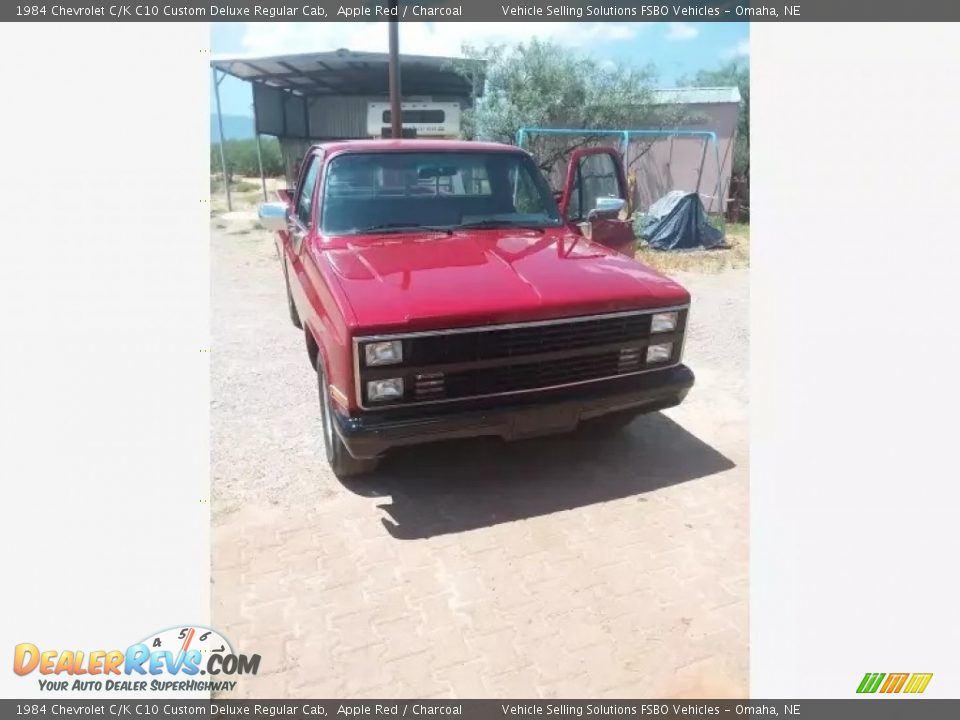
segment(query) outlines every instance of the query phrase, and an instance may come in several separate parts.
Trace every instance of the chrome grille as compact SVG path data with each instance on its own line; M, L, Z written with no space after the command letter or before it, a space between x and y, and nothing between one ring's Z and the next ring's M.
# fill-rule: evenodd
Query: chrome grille
M419 373L414 375L413 392L416 400L430 400L446 396L445 378L443 372L433 372L431 373Z
M650 315L625 315L584 321L528 326L515 326L500 330L488 330L471 333L455 333L413 337L405 343L405 356L410 364L423 365L523 356L539 352L582 348L613 343L626 343L649 336Z
M639 370L642 364L642 356L643 350L640 348L633 347L629 348L624 348L620 350L618 361L617 372L622 374L632 372Z
M679 363L687 312L687 308L660 308L651 310L541 322L359 338L354 341L358 396L361 406L370 409L388 406L366 401L364 389L369 380L403 376L405 391L403 401L389 406L458 400L532 391L601 380L671 367ZM403 363L369 368L362 365L362 344L366 342L386 339L403 340ZM651 334L651 314L666 311L678 311L677 329L672 332ZM673 343L673 355L668 362L653 364L646 363L646 346L661 343Z

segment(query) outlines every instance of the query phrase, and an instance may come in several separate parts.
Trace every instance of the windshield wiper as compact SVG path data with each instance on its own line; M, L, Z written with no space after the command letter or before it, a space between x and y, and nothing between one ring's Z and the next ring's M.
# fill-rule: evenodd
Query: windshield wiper
M402 232L414 230L418 230L443 233L448 235L452 235L452 229L445 227L395 222L373 225L356 231L357 234L368 233L374 233L387 231L392 232Z
M455 229L471 229L494 228L512 228L532 230L544 233L544 227L535 225L530 223L514 222L503 220L488 219L467 223L465 223L455 226Z

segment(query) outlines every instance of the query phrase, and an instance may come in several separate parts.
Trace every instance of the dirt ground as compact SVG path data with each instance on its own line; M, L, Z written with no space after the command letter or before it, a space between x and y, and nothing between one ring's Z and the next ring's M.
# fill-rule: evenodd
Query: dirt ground
M507 444L491 439L425 446L394 453L371 480L343 484L332 475L323 457L315 376L308 365L303 338L287 319L281 271L269 236L242 213L212 220L212 621L242 652L262 655L259 675L241 678L233 697L742 697L748 695L748 269L730 269L714 274L674 273L694 296L685 357L698 382L682 406L641 418L610 438L586 433Z

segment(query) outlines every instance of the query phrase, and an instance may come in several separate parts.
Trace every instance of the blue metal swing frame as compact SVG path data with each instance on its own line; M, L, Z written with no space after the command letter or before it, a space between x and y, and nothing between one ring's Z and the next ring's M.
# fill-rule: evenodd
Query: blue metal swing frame
M713 146L717 169L717 185L715 189L716 196L721 206L721 215L723 211L723 199L721 195L721 170L719 150L716 133L712 131L676 129L624 129L620 130L523 127L518 130L516 136L516 146L523 148L528 135L532 134L549 135L569 135L602 136L608 137L619 136L622 143L622 152L625 158L632 137L698 137L710 142ZM699 193L699 185L695 192Z

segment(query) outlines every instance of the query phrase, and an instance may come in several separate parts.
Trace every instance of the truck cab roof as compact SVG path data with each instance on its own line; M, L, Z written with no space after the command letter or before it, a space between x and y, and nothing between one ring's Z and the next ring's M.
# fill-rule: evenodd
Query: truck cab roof
M338 154L344 152L403 152L412 151L435 152L516 152L527 153L516 146L500 143L442 139L360 139L329 142L316 145L327 154Z

